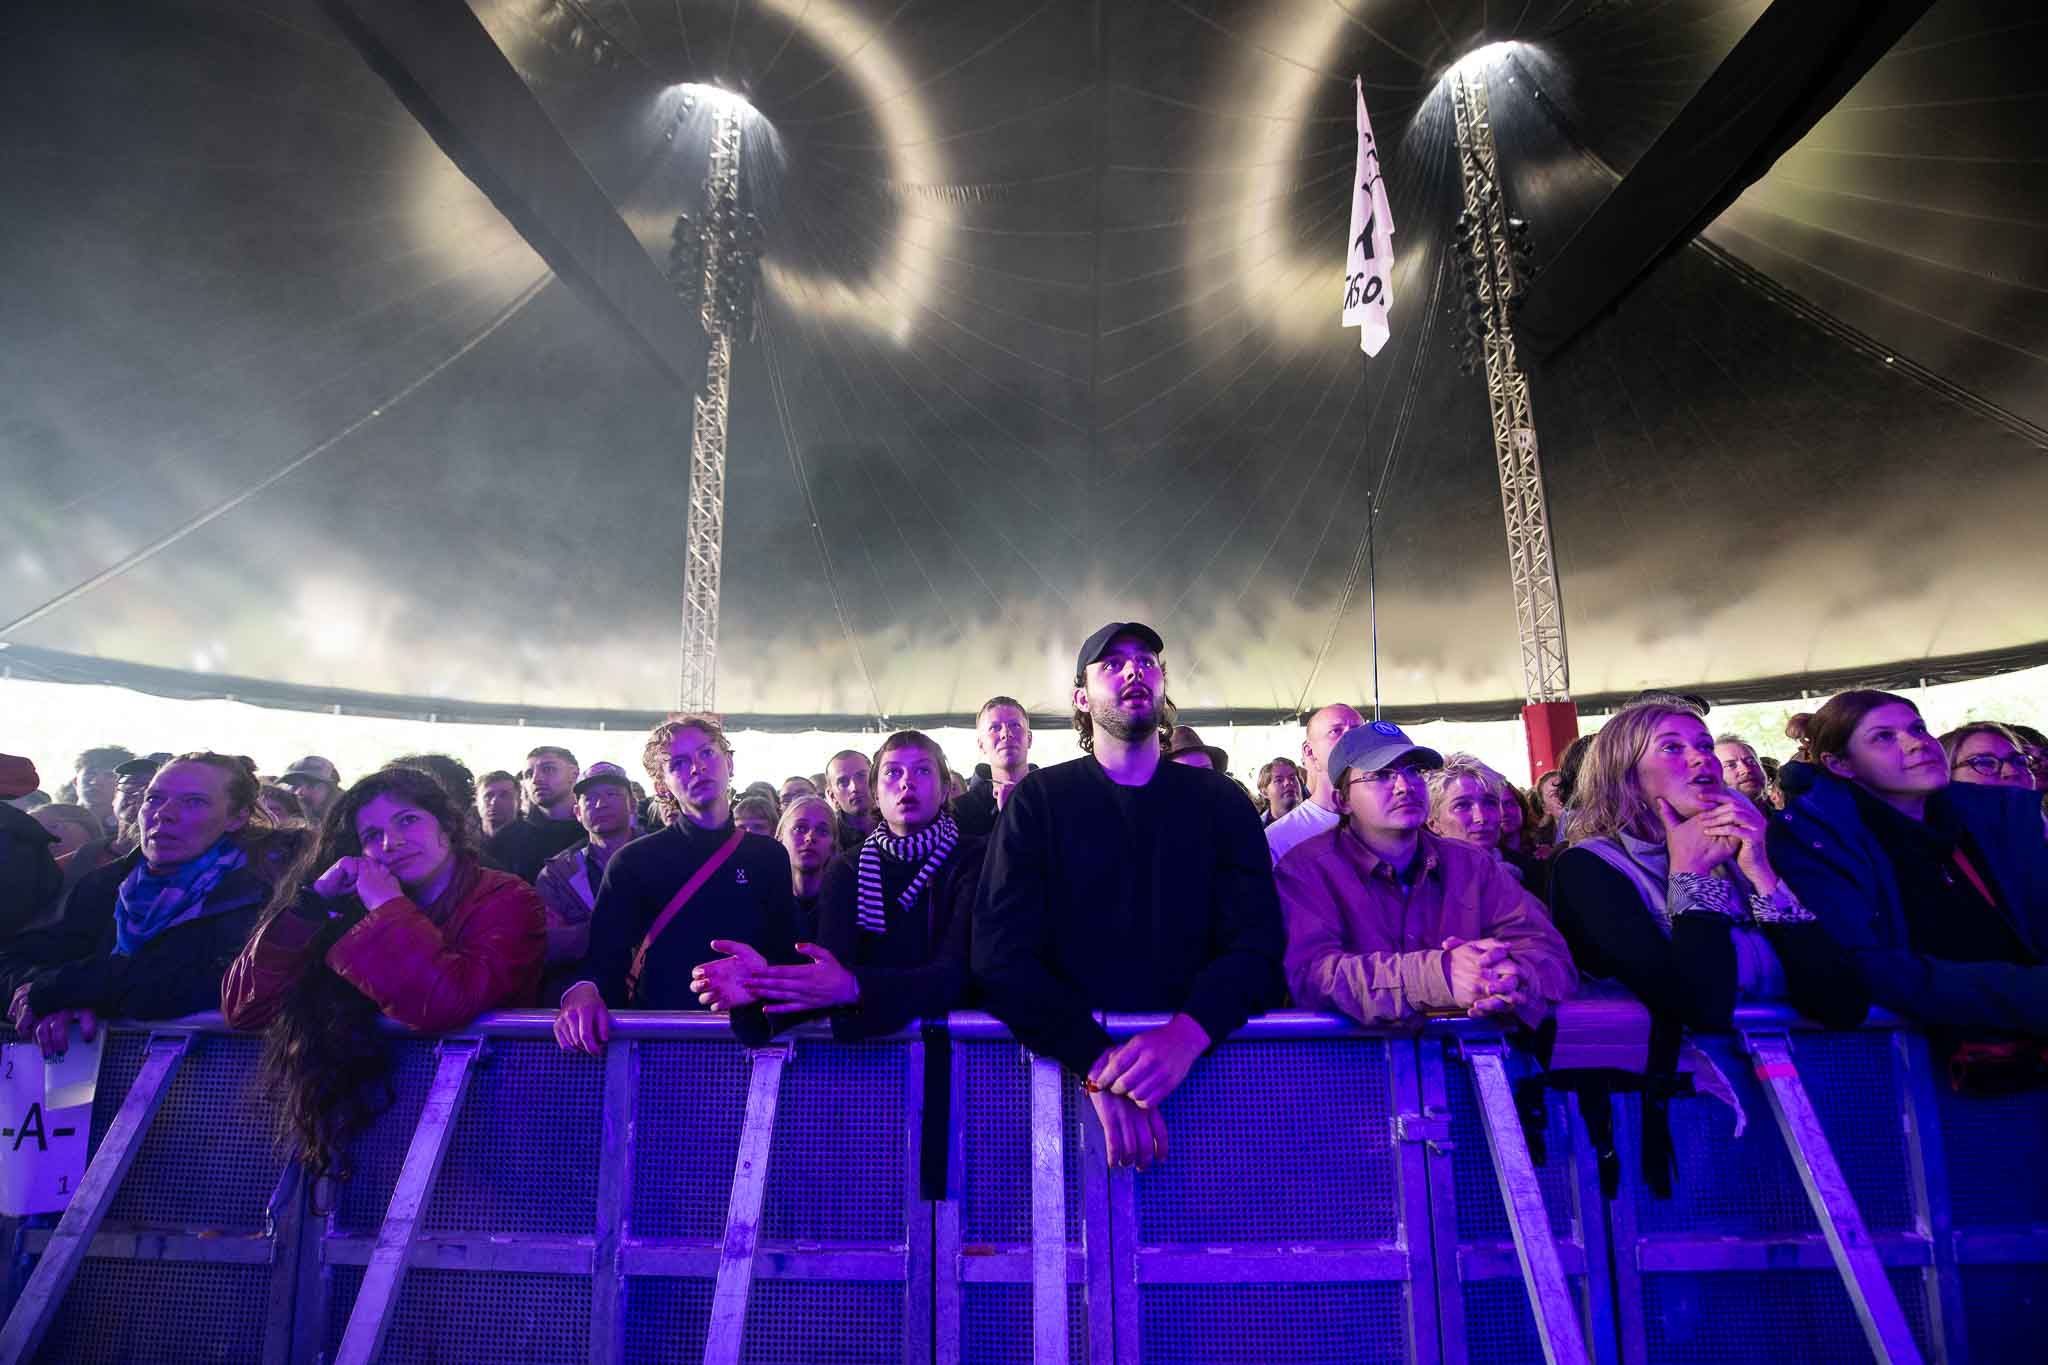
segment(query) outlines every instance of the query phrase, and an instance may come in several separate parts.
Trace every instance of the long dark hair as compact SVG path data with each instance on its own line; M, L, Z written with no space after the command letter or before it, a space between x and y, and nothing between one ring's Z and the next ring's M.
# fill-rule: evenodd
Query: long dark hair
M359 916L346 913L332 920L317 938L298 979L286 987L279 1015L264 1033L263 1081L277 1103L280 1144L301 1162L311 1182L327 1176L338 1182L348 1179L347 1148L352 1140L393 1103L392 1057L378 1026L379 1007L325 964L327 951ZM374 799L388 795L427 812L442 829L460 866L475 864L475 851L464 810L436 775L420 768L392 765L358 781L338 800L323 822L318 852L307 867L308 882L341 858L362 855L354 819ZM265 913L264 924L290 910L296 897L314 895L309 884L285 888ZM352 895L342 904L359 911Z

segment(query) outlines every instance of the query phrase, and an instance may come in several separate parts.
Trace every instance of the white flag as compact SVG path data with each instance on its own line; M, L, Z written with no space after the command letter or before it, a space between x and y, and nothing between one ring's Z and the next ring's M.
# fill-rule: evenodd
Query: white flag
M1344 326L1359 326L1361 349L1369 356L1377 354L1390 336L1388 312L1393 254L1391 242L1393 227L1377 148L1362 92L1362 83L1355 78L1357 105L1357 159L1354 179L1342 321Z

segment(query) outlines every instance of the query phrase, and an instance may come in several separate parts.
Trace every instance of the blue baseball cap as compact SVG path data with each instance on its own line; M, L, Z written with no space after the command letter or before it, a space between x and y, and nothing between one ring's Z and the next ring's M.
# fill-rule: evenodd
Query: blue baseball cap
M1409 758L1415 760L1405 765L1421 770L1441 768L1444 764L1443 756L1435 750L1414 744L1400 727L1384 720L1368 722L1346 732L1334 746L1327 765L1333 778L1348 769L1370 772L1401 765Z

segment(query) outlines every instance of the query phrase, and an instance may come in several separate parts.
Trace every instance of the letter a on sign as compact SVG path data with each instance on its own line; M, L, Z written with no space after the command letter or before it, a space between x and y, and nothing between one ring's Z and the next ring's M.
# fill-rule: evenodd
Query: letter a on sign
M1355 78L1357 136L1357 162L1353 182L1342 325L1360 327L1360 348L1369 356L1378 354L1390 336L1388 314L1393 253L1391 237L1394 230L1378 152L1362 92L1362 83Z
M13 1217L64 1210L85 1169L92 1111L90 1092L84 1103L53 1108L45 1094L43 1057L35 1044L10 1044L0 1047L0 1214Z

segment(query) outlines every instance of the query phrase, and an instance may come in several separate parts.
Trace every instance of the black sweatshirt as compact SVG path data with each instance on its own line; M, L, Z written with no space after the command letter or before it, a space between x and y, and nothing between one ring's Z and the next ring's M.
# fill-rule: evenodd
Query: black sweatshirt
M858 851L837 856L825 871L819 902L819 939L859 981L860 1001L856 1006L831 1012L835 1037L850 1040L891 1033L916 1018L937 1018L960 1006L968 983L970 927L984 859L985 839L963 836L908 910L899 901L920 866L880 858L885 930L878 934L858 927Z
M1031 773L1009 796L989 844L972 928L972 970L989 1008L1027 1046L1084 1075L1111 1042L1094 1011L1188 1013L1217 1044L1252 1015L1278 1005L1285 995L1281 967L1285 938L1268 850L1255 809L1228 777L1164 760L1145 787L1118 787L1091 755Z
M530 884L535 883L547 859L587 839L587 832L577 820L554 820L542 810L530 809L521 817L485 840L484 852L495 865L518 876Z
M1737 966L1731 919L1713 913L1684 913L1673 916L1669 935L1631 880L1592 851L1568 848L1553 859L1551 887L1554 918L1583 974L1620 980L1653 1014L1676 1018L1687 1030L1728 1030L1737 1001ZM1818 921L1760 926L1784 972L1791 1007L1828 1027L1855 1028L1866 1015L1870 999L1848 956Z
M722 956L709 947L711 939L733 939L753 946L772 962L793 962L794 903L789 858L779 842L747 833L725 863L703 884L650 948L636 992L628 996L626 979L635 951L670 900L731 835L731 824L710 831L685 822L637 839L618 851L607 864L593 908L589 954L577 979L592 981L612 1009L703 1009L689 985L694 967ZM759 1021L758 1005L735 1011L734 1030L750 1041Z

